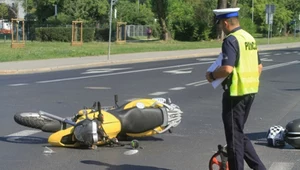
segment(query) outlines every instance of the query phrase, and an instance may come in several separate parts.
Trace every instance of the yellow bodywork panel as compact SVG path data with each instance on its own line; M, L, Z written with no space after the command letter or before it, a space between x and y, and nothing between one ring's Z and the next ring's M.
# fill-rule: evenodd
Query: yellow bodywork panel
M105 111L101 111L103 115L104 122L103 122L102 126L109 138L113 138L117 136L121 130L121 125L120 121L116 117L109 113ZM79 145L78 143L72 144L65 144L61 142L62 138L71 134L74 142L74 138L73 133L74 127L71 127L64 130L61 130L57 132L52 134L48 139L48 142L52 145L57 146L74 147L78 147ZM97 119L98 115L98 112L92 112L92 110L85 110L88 114L88 118L92 120L95 116ZM85 111L81 110L81 115L83 115L77 121L77 123L85 119L86 118L85 114L82 114ZM97 145L101 145L105 143L103 141L99 141L97 144Z

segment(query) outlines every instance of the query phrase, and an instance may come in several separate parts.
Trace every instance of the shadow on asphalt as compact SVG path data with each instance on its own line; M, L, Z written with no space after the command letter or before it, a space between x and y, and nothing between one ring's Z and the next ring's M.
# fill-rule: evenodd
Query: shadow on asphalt
M253 143L257 145L268 146L267 144L266 135L267 137L267 132L256 132L254 133L247 133L246 136L252 141L256 141Z
M106 167L106 170L170 170L170 169L154 167L152 166L133 165L126 164L118 165L114 165L98 161L92 160L82 160L81 163L86 164L93 165L102 166Z
M268 145L266 137L267 137L267 132L258 132L254 133L249 133L245 135L251 140L256 142L253 143L256 145L258 145L265 146L269 148L280 149L288 150L291 149L295 149L295 148L287 143L285 143L285 145L281 147L273 147Z
M246 133L246 136L251 140L266 140L267 132L268 131L264 132L260 132L250 133Z
M0 137L0 141L3 142L13 143L22 144L43 144L48 143L48 139L47 138L31 136L3 136L5 137Z

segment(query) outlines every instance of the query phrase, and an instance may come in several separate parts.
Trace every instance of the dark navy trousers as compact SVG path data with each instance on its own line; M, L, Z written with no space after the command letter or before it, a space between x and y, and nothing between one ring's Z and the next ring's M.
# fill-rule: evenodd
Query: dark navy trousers
M250 110L252 103L256 95L252 94L247 95L234 97L230 96L229 91L225 91L223 94L222 105L222 117L224 125L226 140L227 144L228 160L230 170L244 170L244 159L248 165L251 169L258 170L267 170L258 156L251 142L248 138L244 133L244 126L247 120Z

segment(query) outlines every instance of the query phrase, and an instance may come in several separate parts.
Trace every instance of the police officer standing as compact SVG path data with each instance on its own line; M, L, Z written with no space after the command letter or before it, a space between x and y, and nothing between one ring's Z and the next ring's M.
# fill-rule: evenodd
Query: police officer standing
M244 125L248 117L255 95L258 91L260 74L262 70L262 65L259 57L255 39L247 32L240 28L238 16L239 8L228 8L226 9L218 9L214 10L219 23L222 27L222 29L227 36L224 40L222 46L222 55L223 53L222 65L214 71L206 73L206 79L210 82L220 78L226 78L222 84L224 90L222 102L222 118L224 125L227 146L229 169L232 170L244 170L244 159L250 168L256 170L266 170L266 169L256 152L251 142L244 133Z

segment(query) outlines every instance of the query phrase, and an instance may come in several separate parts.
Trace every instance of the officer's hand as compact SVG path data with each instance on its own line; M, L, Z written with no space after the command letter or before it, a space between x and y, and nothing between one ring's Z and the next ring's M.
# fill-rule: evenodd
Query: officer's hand
M206 77L207 81L211 83L213 81L210 76L210 73L212 72L206 72Z

